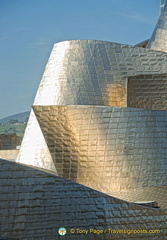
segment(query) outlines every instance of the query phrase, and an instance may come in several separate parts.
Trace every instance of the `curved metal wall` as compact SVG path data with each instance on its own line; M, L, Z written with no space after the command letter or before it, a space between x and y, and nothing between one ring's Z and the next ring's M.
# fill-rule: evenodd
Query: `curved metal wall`
M75 190L76 182L82 184L77 187L84 189L88 186L92 188L89 193L96 198L95 189L113 196L117 196L128 201L152 201L146 205L156 207L156 201L166 208L166 193L167 179L166 175L167 165L166 159L167 153L167 111L161 111L136 108L131 108L137 106L146 108L166 110L164 105L166 92L167 53L113 43L90 40L63 42L55 45L49 60L36 96L32 112L28 123L20 153L17 161L52 171L64 178L61 185L48 180L52 174L46 174L45 180L37 181L40 186L40 190L34 186L34 182L30 188L30 192L33 188L36 203L36 192L41 192L41 183L46 182L43 187L47 196L42 195L42 203L48 199L48 191L56 186L56 193L52 192L53 197L58 191L63 192L65 198L76 201L75 207L70 214L79 209L78 201L85 201L85 192L82 199L77 197L82 193ZM145 225L150 228L160 223L161 232L154 237L164 237L164 228L166 221L166 210L150 209L122 201L123 206L118 205L121 201L109 196L117 210L113 212L121 221L121 226L132 227L138 226L140 217ZM101 202L100 211L96 211L94 205L89 208L94 209L93 215L97 220L93 223L101 225L118 224L117 219L108 218L105 202ZM63 218L70 209L63 205L63 213L55 211L57 219ZM137 216L124 219L122 224L122 218L125 214L125 208L130 211L130 215ZM90 226L90 214L83 214L82 219ZM58 210L61 205L60 193L57 206L55 198L47 202L53 201ZM72 189L68 186L69 193L64 187L68 180ZM52 217L51 223L52 227L56 223ZM154 89L152 80L156 82L156 89ZM88 239L97 238L96 236L88 236ZM147 233L145 239L152 238ZM145 214L151 219L149 223ZM74 218L70 215L69 222ZM140 99L144 97L144 104ZM73 198L74 190L77 194ZM139 213L138 208L144 210ZM152 104L155 99L156 105ZM22 180L23 185L27 182ZM109 238L104 234L105 239ZM135 86L135 81L139 81ZM76 219L78 223L78 213ZM41 176L38 170L37 174ZM71 182L67 179L75 181Z
M161 51L167 52L167 3L164 3L163 9L156 26L150 39L148 43L147 48L156 50Z
M124 240L126 239L131 240L137 239L148 240L158 239L165 240L167 235L166 223L167 217L167 209L157 209L127 202L107 195L68 180L43 171L20 164L0 159L0 184L1 192L0 197L1 213L1 227L0 238L4 240L6 236L16 238L20 240L50 240L54 239L75 240L113 240L117 239ZM58 235L58 229L62 226L67 229L67 234L63 236ZM86 230L89 234L82 234L76 229ZM74 232L69 230L74 228ZM94 229L94 233L89 230ZM110 232L110 228L115 234ZM152 230L152 234L147 231ZM98 234L97 230L102 233ZM139 229L139 233L135 231ZM104 229L109 229L108 232Z
M15 237L38 239L46 239L55 236L59 237L57 226L67 227L67 238L76 239L79 235L79 239L134 239L134 235L130 234L112 235L104 232L104 235L83 235L70 233L70 228L92 228L99 229L103 228L130 229L146 229L143 235L135 235L136 239L165 239L167 211L163 209L153 209L159 206L163 208L167 207L166 193L167 185L167 116L166 99L167 87L166 83L167 71L167 50L166 33L167 3L146 49L142 48L146 46L147 42L134 47L116 43L92 40L84 40L68 41L55 44L37 92L17 161L24 164L42 168L44 172L35 168L23 165L1 160L1 188L4 193L1 197L2 214L2 235L11 234ZM142 201L143 207L126 201ZM147 229L159 229L154 235L149 233ZM50 170L58 175L52 174L46 170ZM106 192L109 196L101 193Z
M68 41L55 44L47 65L34 102L34 105L97 105L110 106L127 107L127 85L128 77L143 74L162 74L166 73L167 57L166 53L120 44L109 42L90 40L78 40L74 41ZM56 171L46 143L33 111L32 110L23 141L17 161L23 163L51 170Z
M113 107L93 106L88 106L35 106L33 107L53 159L59 176L66 178L100 191L117 191L123 189L127 189L153 187L167 185L167 164L166 160L167 152L167 111L155 111L142 109Z
M77 40L73 41L67 41L55 44L48 62L33 105L97 105L127 107L127 96L126 92L127 86L127 77L132 76L146 74L159 74L166 73L167 55L163 52L161 53L147 49L109 42L92 40Z

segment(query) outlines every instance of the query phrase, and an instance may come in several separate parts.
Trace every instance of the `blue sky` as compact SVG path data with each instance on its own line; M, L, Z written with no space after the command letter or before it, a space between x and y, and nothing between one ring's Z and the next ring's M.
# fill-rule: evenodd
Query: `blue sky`
M46 64L54 43L66 40L83 39L93 39L102 40L134 45L150 37L158 19L159 13L160 0L0 0L0 77L1 81L0 94L0 119L13 114L30 110L32 104Z

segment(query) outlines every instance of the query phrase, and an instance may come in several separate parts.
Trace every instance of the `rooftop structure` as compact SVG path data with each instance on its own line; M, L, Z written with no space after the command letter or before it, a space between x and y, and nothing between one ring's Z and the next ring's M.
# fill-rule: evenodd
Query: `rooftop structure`
M160 6L161 12L162 12L166 2L166 0L160 0Z
M0 150L7 150L16 149L18 145L19 146L21 144L20 139L16 134L17 133L11 133L9 134L0 134Z

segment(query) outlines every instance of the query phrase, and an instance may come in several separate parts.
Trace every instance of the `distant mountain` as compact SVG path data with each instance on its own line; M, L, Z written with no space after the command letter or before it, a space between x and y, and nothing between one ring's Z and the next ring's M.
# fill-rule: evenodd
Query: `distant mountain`
M30 114L30 111L25 112L21 113L20 113L6 117L2 119L0 119L0 123L8 123L12 120L14 120L20 122L27 122L28 119Z

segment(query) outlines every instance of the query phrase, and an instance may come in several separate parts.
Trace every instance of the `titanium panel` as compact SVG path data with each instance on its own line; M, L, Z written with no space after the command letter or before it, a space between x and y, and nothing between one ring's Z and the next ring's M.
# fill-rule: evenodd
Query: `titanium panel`
M167 209L167 186L159 186L157 187L142 188L132 189L127 189L125 190L105 192L107 194L120 199L130 202L156 202L158 203L158 207L163 209Z
M155 187L167 185L167 164L166 160L167 152L167 111L157 111L133 108L108 107L100 106L85 106L33 106L36 116L38 120L50 152L59 176L69 179L102 192L151 187Z
M166 0L160 0L160 4L161 12L162 12L166 3Z
M167 3L165 3L166 1L164 3L163 9L160 16L156 26L152 35L148 43L147 48L149 49L153 49L155 50L167 52Z
M107 195L81 185L59 177L53 174L10 161L0 160L0 187L1 191L0 198L1 228L0 237L16 238L22 240L51 240L55 239L74 240L112 240L118 239L123 240L127 239L148 240L165 240L167 236L166 222L167 220L167 210L146 207L124 201ZM99 235L91 233L87 234L74 233L70 233L70 229L79 229L88 230L92 229L99 230L111 229L116 230L133 230L138 229L153 230L157 229L161 231L153 234L144 233L140 234L127 234L123 233L115 234L104 233ZM67 234L63 236L58 235L58 229L63 226L67 229Z
M156 204L146 207L131 203L126 201L149 201L157 202L161 208L167 208L167 175L167 127L166 94L167 58L167 6L166 4L146 50L147 40L135 47L116 43L92 40L84 40L68 41L55 44L37 92L17 162L35 166L35 168L8 161L0 160L0 185L1 193L0 198L1 210L1 237L15 237L25 240L51 240L55 237L59 238L57 226L67 227L67 234L64 239L98 240L125 239L163 240L167 238L166 224L167 220L167 209L155 209ZM161 230L153 235L146 232L141 235L135 235L122 233L115 235L106 233L102 235L71 234L70 229L117 229L157 229ZM44 168L44 172L37 168Z
M77 40L75 41L68 41L55 44L47 65L34 102L34 105L95 105L108 106L127 107L127 87L128 77L143 74L166 74L167 58L167 53L159 52L142 48L108 42L92 40ZM49 151L33 111L32 110L21 148L17 161L21 163L28 164L38 167L55 171Z
M21 155L21 163L28 165L30 165L45 169L47 169L56 173L56 170L52 159L48 148L44 138L41 130L37 121L34 113L32 109L30 115L27 125L20 150L16 161L18 161L19 163L18 157L19 159Z
M157 75L151 74L153 75L142 75L130 77L128 78L127 97L127 107L142 108L156 110L167 110L167 75L165 74L161 75L161 74Z

